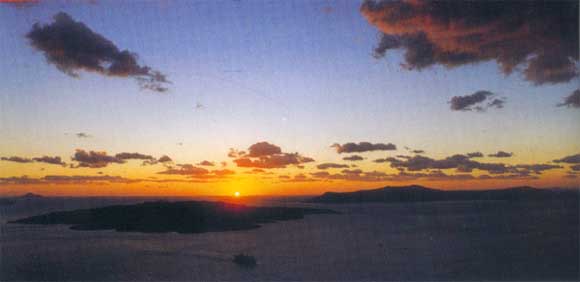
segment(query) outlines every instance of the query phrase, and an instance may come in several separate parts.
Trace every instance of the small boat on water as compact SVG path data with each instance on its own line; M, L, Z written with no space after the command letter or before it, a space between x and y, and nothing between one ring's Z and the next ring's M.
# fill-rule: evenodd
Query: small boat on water
M248 255L243 254L239 254L234 256L233 261L237 264L241 266L248 267L255 267L257 264L255 257Z

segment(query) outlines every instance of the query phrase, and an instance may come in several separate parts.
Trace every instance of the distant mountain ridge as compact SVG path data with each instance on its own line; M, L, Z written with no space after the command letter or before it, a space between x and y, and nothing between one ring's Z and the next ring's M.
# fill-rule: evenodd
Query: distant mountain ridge
M449 201L482 200L507 200L511 201L522 200L544 200L568 198L574 197L578 200L578 190L552 189L541 189L528 186L523 186L500 189L488 190L440 190L417 185L411 185L407 186L387 186L382 188L367 190L362 190L351 192L327 192L319 196L310 199L306 202L319 203L351 203L374 202L396 203L397 202L416 202Z

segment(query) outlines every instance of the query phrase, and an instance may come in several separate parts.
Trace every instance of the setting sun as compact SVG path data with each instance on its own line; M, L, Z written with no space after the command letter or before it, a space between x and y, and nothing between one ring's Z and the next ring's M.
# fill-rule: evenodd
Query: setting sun
M266 1L0 0L0 193L0 281L93 281L97 280L228 281L278 280L283 281L421 281L425 280L580 281L580 82L580 0L382 0Z

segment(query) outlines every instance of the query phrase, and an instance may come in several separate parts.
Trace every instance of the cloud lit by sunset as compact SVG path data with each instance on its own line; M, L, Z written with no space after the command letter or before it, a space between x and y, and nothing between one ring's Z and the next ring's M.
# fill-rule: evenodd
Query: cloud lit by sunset
M426 1L340 1L330 8L315 4L289 6L285 2L246 6L234 1L212 6L209 2L140 2L131 7L105 1L94 4L58 5L48 1L33 1L27 6L3 4L0 9L3 59L0 89L0 194L11 195L34 192L50 195L222 195L226 196L318 194L327 190L347 191L391 185L419 184L446 189L480 189L528 185L538 187L577 187L580 176L580 132L578 128L578 1L552 1L539 4L535 1L516 1L496 5L481 1L432 2ZM140 17L128 17L137 8Z

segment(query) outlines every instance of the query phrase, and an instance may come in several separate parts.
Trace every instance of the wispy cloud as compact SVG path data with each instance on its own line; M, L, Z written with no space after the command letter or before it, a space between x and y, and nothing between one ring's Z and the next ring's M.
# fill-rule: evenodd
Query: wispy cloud
M566 156L562 158L554 160L554 162L559 163L578 164L580 164L580 154L576 154L574 155Z
M20 163L32 163L33 161L32 159L28 158L20 157L16 156L13 156L9 157L1 157L0 160L5 161L15 162Z
M1 157L0 160L21 163L31 163L36 162L50 164L59 165L63 165L61 166L67 165L62 161L61 157L57 156L52 157L50 156L46 156L30 158L16 156L12 156L10 157Z
M362 142L356 143L350 142L341 145L341 144L336 143L330 146L335 149L337 153L341 154L342 153L358 153L374 151L380 151L397 150L396 145L389 143L378 143Z
M153 160L156 159L152 156L139 153L135 152L133 153L123 152L121 153L117 153L115 156L115 158L122 160Z
M349 168L349 165L344 164L330 163L323 163L316 166L318 169L322 169L323 170L333 168Z
M576 108L576 109L580 108L580 89L577 89L573 91L569 96L565 97L563 102L557 105L557 106L562 107Z
M214 179L226 178L236 173L234 171L226 169L216 170L210 170L192 165L193 164L178 164L174 167L169 167L165 170L157 173L159 174L172 175L180 175L190 177L190 178L206 180Z

